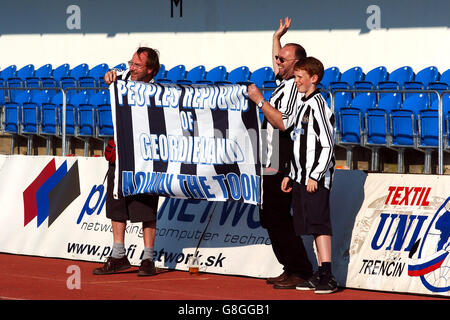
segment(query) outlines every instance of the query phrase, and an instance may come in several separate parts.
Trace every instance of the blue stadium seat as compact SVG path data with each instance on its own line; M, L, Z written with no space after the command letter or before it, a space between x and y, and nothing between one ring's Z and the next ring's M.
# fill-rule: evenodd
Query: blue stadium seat
M229 82L230 82L234 84L243 83L247 83L250 79L250 71L248 67L246 66L242 66L232 70L228 73L227 80Z
M17 71L16 76L24 81L27 79L25 78L33 77L34 75L35 68L33 64L29 64L25 66L18 70Z
M365 131L364 145L371 149L371 171L379 171L379 149L383 147L387 148L389 144L388 117L386 110L379 108L372 108L367 110L364 118L365 122Z
M184 80L185 78L186 72L185 65L180 64L172 68L166 72L166 76L162 79L167 80L169 80L174 83L178 81L179 80Z
M59 86L56 80L52 77L47 77L45 78L41 78L41 86L44 88L55 88L59 87ZM50 94L54 95L60 91L56 89L50 89L49 92Z
M339 130L339 144L361 145L362 127L362 114L360 110L355 108L348 107L346 108L342 108L339 112L339 121L340 125Z
M365 81L372 83L374 87L376 87L380 81L381 82L387 81L388 74L387 70L385 66L380 66L373 69L366 73L364 80Z
M103 80L103 78L105 74L109 69L109 68L108 64L104 63L100 63L102 64L99 64L90 69L88 74L87 76L95 79L95 82L96 86L100 86L100 84Z
M414 75L414 73L412 67L408 66L404 66L404 67L399 68L390 73L388 77L388 81L396 82L400 85L398 86L403 86L404 83L407 82L413 81Z
M389 114L391 110L400 109L401 105L403 101L401 93L386 93L383 97L378 100L377 108L384 109Z
M339 81L348 83L351 86L353 86L355 82L364 80L363 79L363 72L361 67L357 66L349 69L345 71L341 74L340 79Z
M450 69L447 70L441 74L440 79L439 81L447 84L450 86ZM1 78L1 74L0 76Z
M265 81L273 81L275 78L274 72L272 68L270 67L262 67L252 72L250 76L250 82L252 82L259 88L263 88L263 85Z
M263 84L262 90L264 98L268 101L269 101L273 92L277 87L276 81L274 80L270 80L268 81L264 81Z
M78 86L84 88L92 88L90 89L83 89L81 90L87 91L91 94L95 94L95 93L97 90L99 81L97 81L94 77L88 76L86 77L81 77L78 81Z
M396 149L397 153L398 173L404 173L404 152L406 148L417 148L417 138L415 124L415 117L414 112L410 110L401 109L391 110L390 117L390 125L391 139L390 148Z
M354 108L348 107L340 109L338 119L339 117L339 126L337 138L338 144L346 149L347 166L352 170L353 159L353 147L362 145L363 132L362 131L362 115L360 110Z
M418 131L418 143L419 147L433 147L438 148L438 114L437 110L426 109L424 110L420 110L418 117L419 130ZM445 123L443 127L445 129Z
M425 88L424 84L421 82L413 81L409 81L411 82L405 82L403 86L403 89L406 90L411 90L415 91L420 90L424 90ZM417 94L417 92L413 92L415 93L404 93L404 99L406 99L413 95Z
M428 95L424 93L419 93L414 95L413 95L403 101L402 108L404 110L410 110L416 115L418 114L420 110L427 109L428 109L429 103L428 99Z
M34 77L41 78L48 78L52 76L52 65L50 64L46 64L42 66L35 70Z
M41 111L41 124L40 135L47 135L52 136L59 135L59 121L58 106L52 103L43 103Z
M330 107L334 111L336 122L336 127L338 131L340 126L339 124L340 122L339 116L339 113L341 109L348 108L350 103L352 99L352 93L348 92L337 92L334 97L334 101L332 106L331 102L331 98L327 98L327 102Z
M416 137L415 120L415 116L412 110L406 109L398 109L394 110L391 110L391 127L390 131L392 135L392 146L416 147Z
M350 103L349 107L355 108L361 110L362 114L365 114L366 110L370 109L375 108L376 103L377 101L377 97L376 93L366 92L368 93L364 93L360 94L353 99Z
M24 103L31 102L31 94L32 94L30 90L23 90L25 91L20 91L20 93L15 96L15 101L13 101L17 103L21 106Z
M5 102L4 109L4 123L3 130L8 133L15 134L19 134L20 130L20 106L18 103L14 102Z
M96 136L96 122L95 109L96 109L93 105L89 104L81 104L78 109L78 119L79 131L77 135L87 137L92 137Z
M1 71L0 72L0 78L4 79L6 82L9 78L13 78L16 77L16 72L17 68L16 65L11 65Z
M88 103L96 107L100 105L106 104L110 104L110 94L109 90L100 90L100 91L89 97L89 101Z
M324 75L321 81L321 83L324 89L328 89L331 82L335 82L339 81L340 75L340 71L338 67L331 67L324 70Z
M37 88L41 87L41 83L40 78L36 77L27 77L25 81L24 82L24 86L27 88Z
M431 82L430 84L429 82L427 89L430 90L434 90L440 93L440 95L443 91L448 90L449 90L450 86L443 82ZM436 94L430 93L430 108L435 109L439 108L438 107L438 98Z
M437 81L439 77L439 73L438 68L434 66L430 66L419 71L415 76L414 81L417 82L423 83L424 87L429 86L427 85L431 82L435 82Z
M52 96L49 92L49 90L37 90L31 92L31 99L30 101L34 103L38 106L38 117L39 123L41 120L42 108L43 104L48 103L50 103Z
M400 90L400 87L398 83L393 81L385 81L383 82L379 82L377 86L377 89L380 90L390 91L391 90ZM392 94L392 92L382 92L378 94L378 98L380 99L386 95L387 94Z
M3 106L4 104L7 100L7 94L6 90L2 89L0 89L0 106ZM0 78L0 87L6 87L6 83L5 83L4 79Z
M450 149L450 94L446 93L448 94L444 94L443 99L443 116L445 120L446 118L446 128L445 126L446 134L446 148L449 149Z
M389 142L388 137L389 133L388 120L388 114L385 109L377 108L371 108L366 111L365 122L365 126L366 134L365 143L370 146L383 146L387 147Z
M101 105L97 107L98 117L98 136L101 137L110 137L114 136L114 129L113 125L111 109L111 105Z
M62 89L67 89L67 94L68 98L69 97L73 95L77 92L77 89L68 89L66 88L73 88L77 87L77 81L75 78L71 77L62 77L60 81L60 86Z
M69 103L67 104L66 105L66 135L71 136L75 136L77 133L77 118L78 118L75 106ZM58 114L60 133L62 136L63 126L63 121L62 106L59 106Z
M90 93L88 90L84 90L80 92L76 94L75 94L69 98L69 103L75 107L76 108L77 108L81 105L88 104L89 102Z
M127 69L127 65L124 63L121 63L117 64L117 65L112 68L114 69L125 70Z
M89 67L88 64L84 63L83 63L79 65L78 65L72 69L70 71L68 76L77 79L75 80L79 80L81 77L85 77L88 76L89 71Z
M354 83L353 88L355 90L373 90L374 88L374 84L373 86L372 82L366 81L358 81ZM356 96L362 93L361 92L357 92L356 94L355 92L355 97Z
M196 83L211 84L218 82L226 81L227 71L227 70L225 66L217 66L208 71L206 75L205 80L199 81Z
M349 83L341 81L334 81L336 82L331 82L328 87L328 89L332 92L336 91L338 89L347 89L347 90L351 89L352 86Z
M40 114L38 105L36 103L32 102L27 102L22 105L21 128L21 133L24 134L38 134L39 132L39 114Z
M437 149L439 145L438 112L437 110L427 109L425 110L421 110L418 115L418 147L424 150L425 154L424 167L424 173L431 174L431 161L432 151ZM445 137L445 116L442 123L443 133Z
M204 80L206 75L206 70L205 66L201 65L200 65L193 68L186 73L186 84L189 83L194 83L198 81Z
M58 92L52 96L51 101L51 103L57 105L57 106L61 106L63 102L63 97L62 92L58 91L60 92Z
M13 78L9 78L7 81L7 87L10 88L23 88L23 90L17 89L9 89L8 91L9 101L16 101L16 97L25 89L23 83L23 81L19 78L15 77Z
M164 64L160 64L160 68L156 76L154 77L155 81L160 82L158 81L165 78L166 71L165 68L165 65Z
M68 77L70 72L70 65L66 63L59 66L55 69L53 70L52 74L52 78L54 78L55 79L57 84L58 84L62 77Z

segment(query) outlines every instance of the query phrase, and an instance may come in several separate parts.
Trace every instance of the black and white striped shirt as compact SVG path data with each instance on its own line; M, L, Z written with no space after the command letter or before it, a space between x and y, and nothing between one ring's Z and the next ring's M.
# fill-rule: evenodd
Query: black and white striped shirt
M327 189L331 189L333 175L335 168L334 143L335 141L335 117L318 89L309 96L302 98L302 104L297 113L294 129L291 135L294 141L293 150L293 157L291 167L290 178L300 184L307 185L309 177L314 180Z
M288 173L290 169L291 154L292 146L292 140L290 134L292 130L291 126L294 124L298 106L301 104L301 98L303 97L303 93L299 93L293 78L286 80L281 80L272 94L269 102L271 105L282 113L282 117L286 130L285 132L275 129L265 118L263 124L263 129L266 129L267 136L266 140L267 146L267 160L266 167L270 167L279 171Z

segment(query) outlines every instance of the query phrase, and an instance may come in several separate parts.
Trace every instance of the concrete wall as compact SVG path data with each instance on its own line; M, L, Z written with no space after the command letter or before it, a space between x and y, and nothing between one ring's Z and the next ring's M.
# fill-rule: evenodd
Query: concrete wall
M383 64L391 71L406 64L412 66L416 72L425 66L436 65L442 73L450 67L448 56L450 49L450 2L446 0L344 0L340 1L268 0L131 0L122 2L101 0L51 0L31 1L21 0L11 1L7 0L0 3L0 69L15 63L19 68L31 62L37 67L50 62L55 66L68 62L72 67L84 62L92 66L104 62L113 65L129 60L136 47L143 45L159 48L162 62L169 68L183 63L189 69L203 63L208 69L218 65L225 65L228 70L246 64L251 70L271 64L270 56L272 35L282 17L289 16L293 18L291 29L283 39L283 43L290 42L300 42L307 50L308 54L320 58L326 67L337 66L342 70L358 65L366 71Z

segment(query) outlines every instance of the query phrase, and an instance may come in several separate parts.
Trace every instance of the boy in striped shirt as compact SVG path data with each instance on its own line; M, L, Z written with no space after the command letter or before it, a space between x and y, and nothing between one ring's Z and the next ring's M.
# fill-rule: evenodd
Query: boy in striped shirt
M283 179L281 187L284 192L292 192L292 202L295 230L298 235L313 235L315 240L319 270L308 280L296 286L297 290L313 290L317 293L331 293L337 291L337 283L331 271L331 239L332 233L330 217L329 198L335 164L334 150L335 130L334 126L335 122L334 116L317 87L323 77L324 71L323 65L317 58L309 57L298 62L294 67L295 82L299 92L303 93L302 104L298 109L295 118L294 130L291 135L294 141L293 148L293 157L289 176Z

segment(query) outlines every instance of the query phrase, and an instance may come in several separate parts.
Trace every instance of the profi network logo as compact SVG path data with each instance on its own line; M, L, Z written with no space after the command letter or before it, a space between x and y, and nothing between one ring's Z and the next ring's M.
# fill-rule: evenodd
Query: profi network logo
M55 159L52 159L45 167L36 178L26 189L23 193L24 207L24 227L37 216L37 228L48 218L48 226L50 226L60 215L80 194L80 185L79 178L78 161L75 162L69 170L67 170L67 160L56 170Z

